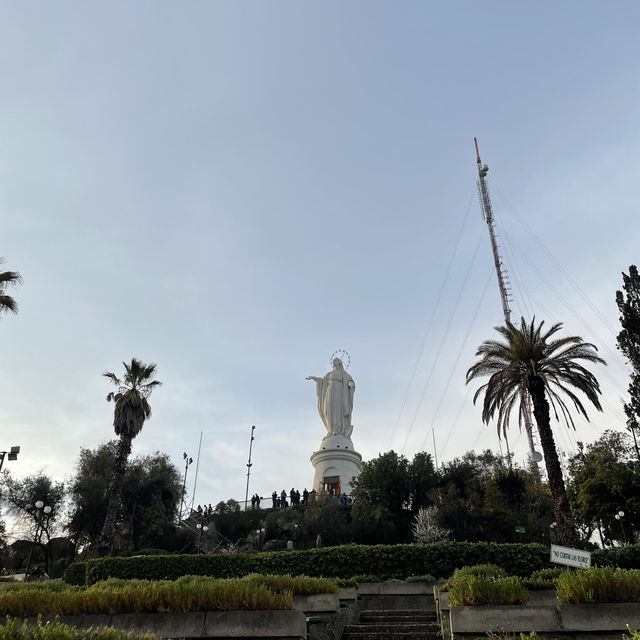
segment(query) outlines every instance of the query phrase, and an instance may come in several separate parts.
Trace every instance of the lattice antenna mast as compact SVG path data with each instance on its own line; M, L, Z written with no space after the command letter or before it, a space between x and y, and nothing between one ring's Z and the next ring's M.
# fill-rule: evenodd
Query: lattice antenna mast
M491 244L505 321L509 324L510 320L511 311L509 303L509 286L508 277L501 260L495 232L494 219L490 197L485 178L489 168L481 163L478 147L477 138L474 139L477 157L477 162L479 178L477 182L479 196L482 209L483 217L488 226Z
M477 139L474 137L477 160L478 173L479 177L477 183L478 191L484 220L487 222L501 299L505 322L509 323L511 314L508 276L501 260L495 232L494 219L491 202L485 178L488 172L488 165L482 164L479 153ZM532 468L535 475L540 479L540 474L536 458L539 454L535 451L533 431L533 425L531 419L531 410L529 397L525 390L521 388L521 393L525 408L525 425ZM507 438L506 443L510 463L509 443Z

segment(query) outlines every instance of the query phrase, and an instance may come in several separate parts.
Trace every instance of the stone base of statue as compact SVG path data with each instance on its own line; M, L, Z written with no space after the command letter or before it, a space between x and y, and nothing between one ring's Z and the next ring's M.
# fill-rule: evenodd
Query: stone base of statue
M336 495L350 495L352 487L351 483L353 478L359 475L362 459L362 455L354 451L351 439L341 435L334 434L325 436L319 448L310 458L315 470L313 488L316 492L331 491Z

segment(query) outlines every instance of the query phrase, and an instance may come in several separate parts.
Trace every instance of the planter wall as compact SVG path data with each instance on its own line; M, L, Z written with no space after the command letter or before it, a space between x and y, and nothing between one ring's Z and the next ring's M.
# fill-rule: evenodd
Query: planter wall
M294 606L297 610L301 611L307 615L330 614L337 614L340 608L338 594L334 593L329 593L325 594L301 595L294 595Z
M450 608L450 621L453 638L474 637L492 632L499 633L513 633L528 632L574 634L615 632L616 637L626 630L627 625L633 628L640 628L640 603L602 603L602 604L515 606L490 607L486 606L458 606Z
M82 629L94 627L112 626L119 630L135 633L152 632L160 638L269 638L269 640L306 640L306 616L299 610L285 611L221 611L149 614L131 614L64 616L60 618L61 622ZM47 616L45 620L53 620L55 616ZM35 624L35 619L30 618L28 623Z

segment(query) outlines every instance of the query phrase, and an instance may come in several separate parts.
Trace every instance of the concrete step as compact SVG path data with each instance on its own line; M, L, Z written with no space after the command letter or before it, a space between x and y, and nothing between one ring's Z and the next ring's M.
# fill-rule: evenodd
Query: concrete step
M420 615L427 614L436 610L433 606L432 608L418 609L371 609L361 610L361 615L369 614L376 615Z
M439 628L436 630L403 633L399 632L379 633L357 632L345 632L342 637L343 640L436 640L440 638L439 632Z
M435 622L437 618L435 613L430 614L426 614L406 616L398 615L388 615L384 616L372 615L365 615L361 614L359 621L360 624L396 623L428 623Z
M438 624L434 622L432 623L383 623L346 625L344 631L346 633L364 633L368 634L377 633L383 634L394 633L417 633L430 632L439 628Z

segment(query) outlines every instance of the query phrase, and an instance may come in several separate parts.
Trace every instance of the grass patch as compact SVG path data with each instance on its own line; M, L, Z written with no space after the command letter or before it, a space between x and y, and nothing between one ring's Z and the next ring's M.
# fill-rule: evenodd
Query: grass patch
M111 627L100 629L92 629L80 631L73 627L63 624L57 619L51 623L43 623L39 615L37 623L34 627L28 629L26 621L20 624L13 618L7 618L6 623L0 626L0 640L156 640L156 636L152 634L134 634L118 631Z
M529 592L523 585L520 579L516 577L487 577L465 574L459 575L457 571L450 582L449 591L449 606L479 606L488 605L492 606L507 605L518 605L526 603L529 598Z
M281 593L290 592L294 595L311 595L325 593L338 593L339 589L335 581L324 578L316 578L305 576L275 575L265 576L258 574L251 574L241 579L254 584L260 584L277 593Z
M86 588L72 587L60 590L43 588L4 589L0 591L0 613L16 617L29 617L39 615L61 615L176 612L230 610L284 610L293 608L293 597L291 591L276 593L264 584L245 579L218 579L202 577L186 576L174 581L158 581L109 579Z
M355 587L357 586L357 582L355 578L338 578L333 580L335 581L339 588Z
M500 566L493 564L481 564L479 565L465 566L456 570L454 573L454 577L467 576L476 576L486 578L502 578L507 577L507 572Z
M557 578L556 589L556 595L560 602L569 604L587 603L640 602L640 571L609 568L592 567L588 569L569 572L565 572Z
M533 580L554 581L559 577L569 570L568 569L559 567L552 568L544 569L532 572L529 579Z

